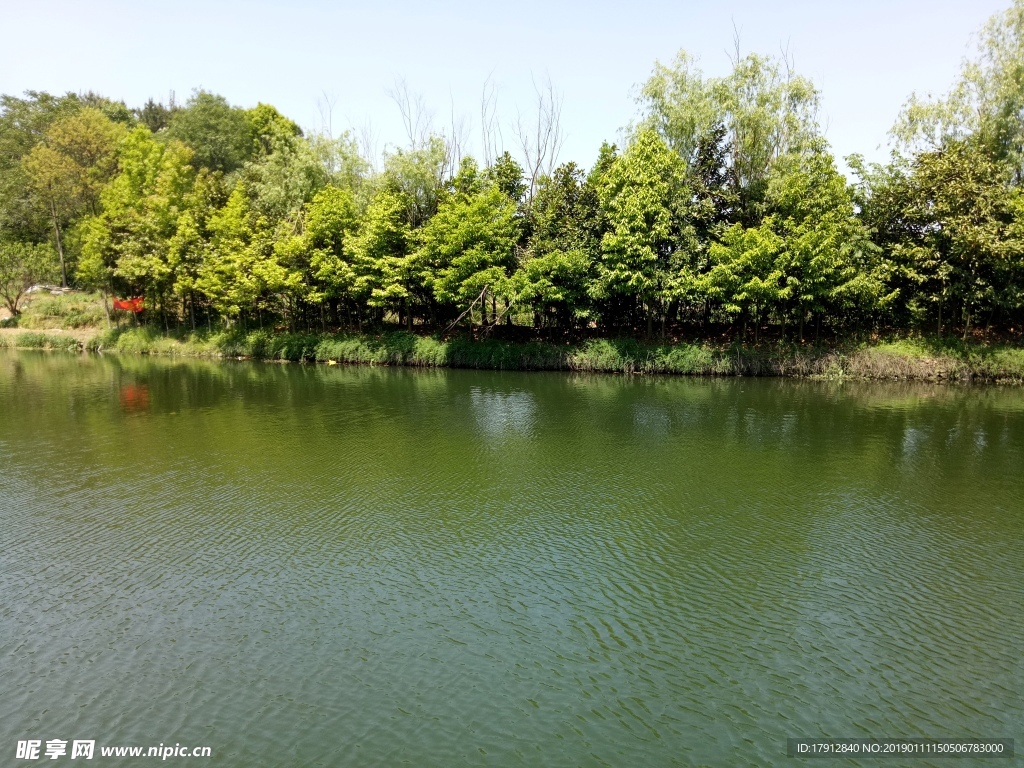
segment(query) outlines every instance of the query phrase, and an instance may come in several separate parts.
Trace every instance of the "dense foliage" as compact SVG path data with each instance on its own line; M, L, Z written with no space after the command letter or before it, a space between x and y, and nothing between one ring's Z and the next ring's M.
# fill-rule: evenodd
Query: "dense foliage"
M850 158L856 184L842 176L817 123L818 91L781 60L753 55L737 59L725 77L706 77L684 52L671 64L659 63L639 92L640 115L622 149L605 144L589 172L569 162L537 177L505 152L482 166L441 136L425 135L386 155L379 172L348 137L310 136L268 104L244 110L201 90L184 105L154 103L135 110L95 94L56 96L34 92L0 99L0 296L15 315L24 290L34 281L58 280L111 295L145 295L152 323L311 330L396 326L425 329L530 327L548 334L737 334L757 340L764 331L797 339L824 329L912 329L969 334L973 328L1018 329L1024 321L1024 2L1019 0L982 30L978 55L944 100L910 100L893 133L900 147L885 166Z

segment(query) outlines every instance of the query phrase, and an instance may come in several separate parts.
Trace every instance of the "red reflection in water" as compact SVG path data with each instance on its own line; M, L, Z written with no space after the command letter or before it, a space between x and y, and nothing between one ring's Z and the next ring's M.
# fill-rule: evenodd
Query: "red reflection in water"
M149 406L149 397L148 386L144 384L129 384L121 387L119 394L120 405L125 412L132 413L142 412L148 410Z

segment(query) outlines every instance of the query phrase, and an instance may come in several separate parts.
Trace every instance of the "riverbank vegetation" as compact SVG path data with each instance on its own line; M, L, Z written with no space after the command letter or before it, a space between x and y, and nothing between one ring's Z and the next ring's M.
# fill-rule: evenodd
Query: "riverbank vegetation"
M912 97L892 132L897 148L886 165L848 157L853 182L841 174L818 122L819 92L785 60L755 55L735 58L729 73L707 77L684 51L672 63L658 63L639 91L639 114L621 147L605 143L591 168L557 163L557 96L542 96L536 135L524 135L519 158L497 146L493 129L478 159L463 152L461 142L412 115L415 101L399 100L409 124L408 145L370 158L352 137L306 132L268 104L245 109L200 90L184 104L149 102L138 109L96 94L54 96L36 92L0 98L0 296L11 324L24 328L119 326L88 341L94 348L250 357L437 365L695 373L888 373L928 370L931 377L1019 378L1019 348L1024 320L1024 85L1024 0L1019 0L982 30L977 54L945 97L927 102ZM66 296L32 298L35 311L23 313L27 288L45 280L96 293L93 301ZM110 305L114 297L143 296L146 309L137 328Z
M949 337L941 340L921 338L819 345L777 341L751 346L738 342L724 343L595 338L581 341L557 343L541 340L518 342L491 338L473 341L460 334L447 339L397 330L381 333L286 333L230 330L171 333L149 327L130 327L97 333L23 331L0 336L0 347L171 356L424 367L446 367L497 370L556 370L586 372L720 376L789 376L834 379L857 378L938 381L982 381L1024 384L1024 349L1006 344L976 344Z

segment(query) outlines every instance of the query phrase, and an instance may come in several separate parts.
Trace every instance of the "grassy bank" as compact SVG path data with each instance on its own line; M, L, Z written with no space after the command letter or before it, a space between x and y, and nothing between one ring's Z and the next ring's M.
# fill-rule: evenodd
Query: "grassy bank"
M397 331L383 334L274 334L266 331L174 334L163 334L149 328L132 328L76 337L73 331L58 334L27 331L0 336L0 346L47 349L75 349L95 352L401 366L466 368L500 370L556 370L642 374L780 376L951 381L974 380L1024 383L1024 349L1001 345L979 346L951 340L905 339L835 347L788 344L766 344L755 347L727 346L704 343L649 344L629 339L596 339L561 345L548 342L471 341L464 337L445 339Z
M0 329L0 348L54 350L74 352L79 352L86 348L89 339L80 334L71 333L22 331L17 332L6 329Z

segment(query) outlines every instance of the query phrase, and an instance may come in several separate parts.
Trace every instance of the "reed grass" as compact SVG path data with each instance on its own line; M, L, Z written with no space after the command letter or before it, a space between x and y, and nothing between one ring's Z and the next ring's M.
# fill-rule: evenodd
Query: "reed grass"
M980 380L1024 383L1024 349L1003 345L980 346L945 340L909 338L835 347L777 343L757 346L714 345L707 342L646 343L632 339L593 339L567 344L540 341L516 342L495 339L471 340L466 337L441 338L396 331L379 334L324 334L274 333L267 331L166 334L147 327L110 330L85 342L85 350L118 353L397 366L465 368L495 370L561 370L585 372L719 376L779 376L919 380ZM48 341L22 333L16 345L58 349L68 346L65 339Z

